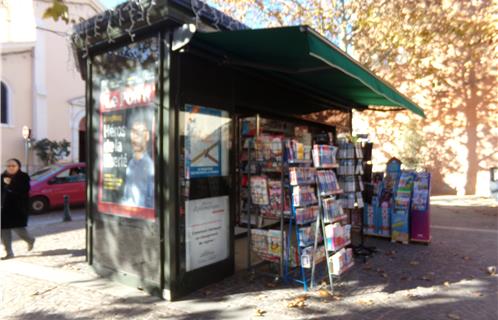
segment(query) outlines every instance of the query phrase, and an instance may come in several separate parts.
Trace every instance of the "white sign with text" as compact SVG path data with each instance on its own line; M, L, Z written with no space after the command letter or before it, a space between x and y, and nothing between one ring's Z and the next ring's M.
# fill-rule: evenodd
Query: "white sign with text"
M191 271L226 259L229 254L229 196L222 196L220 197L206 198L186 201L186 270Z

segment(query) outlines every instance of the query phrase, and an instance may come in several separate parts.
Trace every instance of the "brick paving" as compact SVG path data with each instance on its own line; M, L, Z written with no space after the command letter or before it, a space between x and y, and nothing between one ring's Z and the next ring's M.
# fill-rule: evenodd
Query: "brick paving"
M83 212L74 211L74 222L60 223L61 212L32 218L30 229L38 238L33 252L26 253L25 244L17 240L14 244L17 259L0 262L1 305L0 319L232 319L401 319L405 320L428 319L498 319L498 277L489 275L485 267L498 265L498 205L480 198L459 199L451 198L437 198L432 208L433 241L430 246L394 244L386 240L369 238L366 244L376 246L379 252L365 263L357 261L355 267L341 279L333 296L322 297L317 291L305 293L303 308L288 308L289 302L304 295L300 287L282 284L274 287L268 278L254 277L242 272L221 282L202 289L178 302L170 303L148 296L141 291L98 278L85 263L84 249ZM258 308L263 314L258 317Z

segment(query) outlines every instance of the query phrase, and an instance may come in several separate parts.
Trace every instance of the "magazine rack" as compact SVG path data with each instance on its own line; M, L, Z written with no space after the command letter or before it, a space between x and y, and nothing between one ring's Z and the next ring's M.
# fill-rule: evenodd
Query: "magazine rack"
M241 174L246 177L247 187L246 199L247 203L246 208L241 208L241 212L246 211L245 219L240 220L246 223L248 239L247 260L247 267L250 272L255 273L258 266L266 262L278 263L278 273L265 272L259 271L257 273L273 277L276 281L282 278L284 274L285 246L284 219L285 208L284 181L285 171L283 151L284 147L283 135L279 136L271 135L265 136L260 134L259 125L259 115L256 115L257 131L247 136L243 146L247 151L247 157L245 169ZM253 266L252 255L254 251L263 261ZM263 142L264 138L273 139L270 143L271 150L262 150L269 146Z
M321 233L324 239L324 247L329 283L332 293L333 291L333 278L341 275L352 267L354 263L351 250L345 248L351 244L351 225L342 223L349 217L344 212L341 203L336 197L344 191L340 188L333 168L337 168L339 164L324 164L316 161L315 165L317 172L317 179L316 177L318 199L319 203L320 211L317 218L315 234L314 252L318 251L318 235ZM315 270L316 263L313 263L311 272L312 286L316 285Z
M355 254L361 256L366 257L371 256L376 249L364 246L364 227L365 221L363 213L364 202L363 197L364 186L363 181L364 170L363 165L363 151L361 143L352 143L344 141L339 144L339 151L338 158L340 165L338 172L339 177L339 181L344 191L344 196L342 197L343 207L349 213L352 229L358 231L360 240L359 244L353 246Z

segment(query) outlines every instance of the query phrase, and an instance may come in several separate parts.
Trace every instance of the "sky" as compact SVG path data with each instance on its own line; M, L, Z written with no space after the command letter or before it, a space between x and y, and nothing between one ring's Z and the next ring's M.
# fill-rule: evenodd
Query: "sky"
M112 8L119 4L120 3L127 1L125 0L100 0L101 3L107 8Z

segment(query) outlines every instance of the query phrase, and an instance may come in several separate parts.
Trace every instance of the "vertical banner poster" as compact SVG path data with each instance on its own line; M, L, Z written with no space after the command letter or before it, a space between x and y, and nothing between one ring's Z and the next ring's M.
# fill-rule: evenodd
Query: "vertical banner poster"
M186 270L190 271L227 259L229 255L229 196L216 197L193 200L186 201Z
M155 86L155 75L153 70L137 70L126 77L122 77L122 81L105 79L100 82L99 111L99 146L100 150L99 157L98 210L103 213L125 216L133 218L155 220L154 197L155 122L154 118L156 93Z
M221 176L226 175L228 170L228 156L226 153L226 148L222 147L223 143L229 143L223 139L227 136L224 131L229 126L225 125L231 120L224 115L225 111L194 105L186 105L185 110L185 133L185 179Z
M418 172L415 178L412 199L410 216L411 220L411 240L425 242L427 243L431 241L430 224L430 187L431 175L427 172Z

